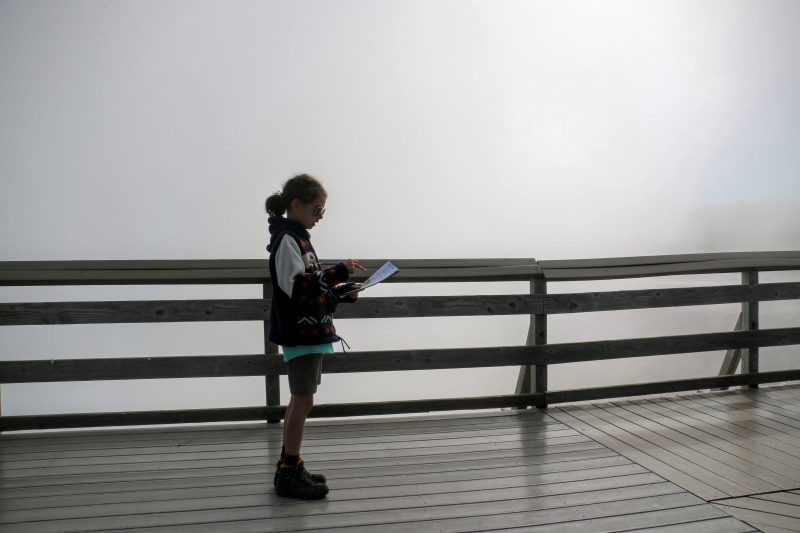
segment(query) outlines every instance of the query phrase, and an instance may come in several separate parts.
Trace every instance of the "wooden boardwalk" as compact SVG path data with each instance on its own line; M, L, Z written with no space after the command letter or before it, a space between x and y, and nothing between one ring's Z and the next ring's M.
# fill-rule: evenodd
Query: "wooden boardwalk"
M544 412L536 410L437 416L309 422L303 453L310 469L326 473L332 491L325 500L314 502L288 500L275 496L271 481L281 442L281 426L260 424L5 435L0 440L0 532L120 531L481 531L504 530L561 532L620 531L697 532L800 531L800 385L749 391L667 396L663 398L553 407Z
M623 455L668 480L765 532L800 531L800 386L793 385L755 390L685 394L633 401L614 401L585 405L559 406L548 411L551 416Z

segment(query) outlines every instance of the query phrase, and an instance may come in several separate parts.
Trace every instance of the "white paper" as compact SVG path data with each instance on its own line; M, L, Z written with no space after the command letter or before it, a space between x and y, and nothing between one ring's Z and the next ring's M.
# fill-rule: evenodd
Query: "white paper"
M359 288L343 294L346 295L362 291L368 288L384 281L398 272L399 268L390 261L387 261L364 282Z

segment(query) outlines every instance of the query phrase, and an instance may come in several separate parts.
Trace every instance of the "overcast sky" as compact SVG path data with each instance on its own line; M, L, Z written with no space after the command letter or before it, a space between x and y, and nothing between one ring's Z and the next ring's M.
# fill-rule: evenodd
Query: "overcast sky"
M329 190L328 214L312 235L320 256L368 258L505 257L561 258L752 250L800 249L800 3L795 0L423 1L418 0L164 1L143 2L0 0L0 260L211 258L265 258L265 198L296 172L314 173ZM30 328L4 328L2 356L40 357L93 352L59 337L109 337L93 349L111 355L122 334L78 325L49 343ZM221 329L188 353L256 352L260 332L250 324L233 345ZM150 329L150 347L125 345L118 355L179 351ZM52 299L75 293L4 289L5 300ZM486 344L518 344L500 332ZM144 287L118 297L148 295Z

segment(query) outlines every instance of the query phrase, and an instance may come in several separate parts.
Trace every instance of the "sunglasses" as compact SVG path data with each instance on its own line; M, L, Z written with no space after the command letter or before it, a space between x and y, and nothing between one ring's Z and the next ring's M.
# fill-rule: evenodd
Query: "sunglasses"
M316 217L321 217L325 214L326 210L325 207L319 206L314 206L313 209L312 214Z

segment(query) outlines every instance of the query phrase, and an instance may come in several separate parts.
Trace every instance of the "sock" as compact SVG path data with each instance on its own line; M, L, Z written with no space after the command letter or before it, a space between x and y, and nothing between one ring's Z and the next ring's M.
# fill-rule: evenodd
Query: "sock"
M284 462L285 458L285 445L282 445L282 448L280 457L280 461L283 462Z
M284 465L288 467L295 467L298 465L300 457L298 453L298 455L294 455L284 454L283 462L283 466Z

